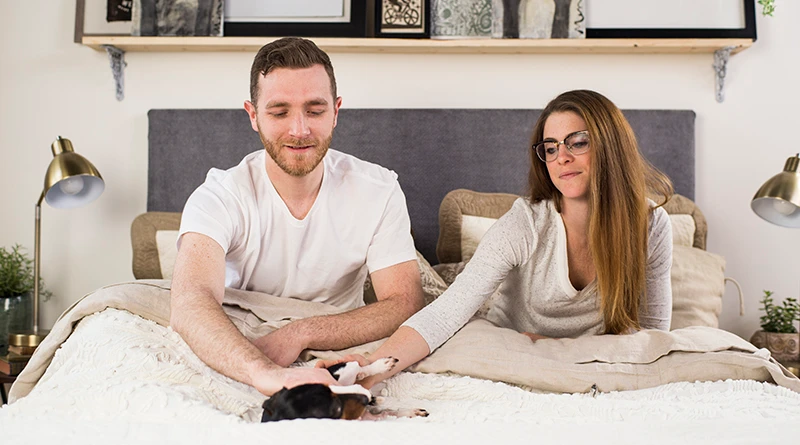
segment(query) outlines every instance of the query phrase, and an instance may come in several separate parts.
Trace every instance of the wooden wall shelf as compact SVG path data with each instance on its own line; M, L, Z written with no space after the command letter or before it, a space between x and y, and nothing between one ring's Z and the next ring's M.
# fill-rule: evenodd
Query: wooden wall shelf
M355 53L387 53L494 54L609 54L630 53L653 54L676 53L713 53L718 50L732 47L730 54L734 54L751 46L754 42L749 39L479 39L457 40L364 38L312 38L324 51ZM232 52L239 51L255 53L261 46L275 39L268 37L148 37L83 35L80 43L99 51L105 51L105 46L112 46L126 52Z
M728 61L730 56L750 47L754 42L749 39L732 38L714 39L478 39L456 40L361 38L312 38L322 49L329 52L387 54L593 54L670 54L713 53L717 102L724 101L724 80ZM126 52L242 52L254 53L265 44L277 38L267 37L144 37L81 34L76 26L75 41L99 51L105 51L110 55L115 82L117 99L122 100L124 96L123 84L124 56Z

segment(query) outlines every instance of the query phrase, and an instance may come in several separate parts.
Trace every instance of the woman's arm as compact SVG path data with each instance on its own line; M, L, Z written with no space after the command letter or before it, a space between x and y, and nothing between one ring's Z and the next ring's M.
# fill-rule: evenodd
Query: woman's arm
M648 242L648 256L646 272L646 303L640 306L639 321L642 329L656 329L668 331L671 325L672 307L671 273L672 257L672 231L669 216L663 208L659 207L652 211Z
M522 199L518 199L509 211L490 228L481 240L473 257L451 285L439 298L407 320L403 325L416 331L426 342L430 351L434 351L465 325L481 306L497 289L513 268L522 265L531 257L533 247L536 243L529 205Z
M519 199L509 212L490 228L481 241L472 259L450 287L435 301L407 320L368 360L358 355L347 356L340 360L320 361L317 366L326 367L339 362L354 360L365 366L378 358L393 357L400 360L391 372L369 378L360 383L370 386L403 370L424 358L448 339L468 321L505 278L512 268L525 262L530 256L534 237L529 213L525 209L526 203Z

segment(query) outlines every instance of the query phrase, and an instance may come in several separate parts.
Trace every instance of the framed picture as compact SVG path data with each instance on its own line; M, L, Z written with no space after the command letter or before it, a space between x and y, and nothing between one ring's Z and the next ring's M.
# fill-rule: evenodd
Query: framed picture
M624 0L587 0L587 38L743 38L756 40L755 0Z
M492 37L497 38L554 39L578 38L582 39L586 37L586 0L492 0Z
M224 36L289 36L312 37L363 37L367 35L367 2L371 0L226 0L224 16Z
M135 36L222 36L223 0L195 0L191 1L133 0L131 11L131 34Z
M430 0L374 0L375 18L374 16L375 37L404 38L426 38L430 36Z

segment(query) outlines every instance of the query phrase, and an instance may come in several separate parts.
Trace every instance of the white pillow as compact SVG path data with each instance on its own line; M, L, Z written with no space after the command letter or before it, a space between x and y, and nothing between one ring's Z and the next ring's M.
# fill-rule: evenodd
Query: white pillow
M462 215L461 232L461 245L462 261L468 261L474 253L477 248L479 242L488 230L498 219L478 216Z
M156 233L156 241L158 252L160 268L163 279L171 279L172 277L173 269L177 253L177 240L179 231L175 230L158 230Z
M694 243L694 238L696 227L694 218L688 214L670 214L669 217L671 222L673 239L673 244L688 247L693 247Z

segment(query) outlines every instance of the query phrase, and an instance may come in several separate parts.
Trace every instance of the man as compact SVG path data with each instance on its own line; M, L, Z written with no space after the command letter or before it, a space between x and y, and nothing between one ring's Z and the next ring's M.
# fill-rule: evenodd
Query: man
M304 383L334 383L328 372L318 368L286 368L306 349L342 349L386 337L424 304L405 199L393 172L329 148L342 100L337 94L331 59L311 41L298 38L284 38L266 45L257 53L251 70L250 101L244 102L253 130L258 132L265 148L246 156L239 165L226 171L211 169L204 183L190 196L183 213L171 294L171 325L201 359L219 372L253 386L266 395ZM265 292L272 295L327 303L349 310L341 314L300 319L250 343L235 327L221 309L225 286ZM362 290L366 273L370 274L378 302L364 307Z

